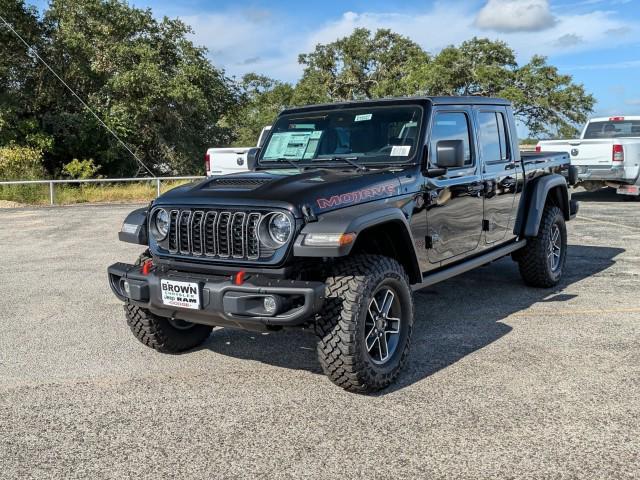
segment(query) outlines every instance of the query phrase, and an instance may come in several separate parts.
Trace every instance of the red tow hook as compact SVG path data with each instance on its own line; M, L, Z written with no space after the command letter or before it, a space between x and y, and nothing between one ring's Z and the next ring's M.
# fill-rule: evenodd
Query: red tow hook
M233 277L233 283L236 285L241 285L244 283L245 277L245 271L238 271Z
M150 273L152 266L153 268L153 263L151 259L147 260L142 264L142 274L146 276L147 275Z

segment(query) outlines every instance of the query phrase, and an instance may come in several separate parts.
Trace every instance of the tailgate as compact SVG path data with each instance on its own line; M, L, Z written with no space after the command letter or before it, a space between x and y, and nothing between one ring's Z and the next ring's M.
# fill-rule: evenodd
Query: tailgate
M583 140L574 142L570 142L571 148L570 152L572 164L578 166L595 166L604 167L612 165L612 157L613 139L595 139L593 140Z
M570 155L571 165L582 166L591 166L606 167L612 165L612 153L613 139L607 139L580 140L579 139L566 141L544 141L540 142L541 151L546 152L556 151L561 152L566 152Z
M208 152L210 159L210 168L212 174L223 172L227 173L230 171L243 171L247 169L246 164L246 160L248 148L240 147L242 148L217 148L209 149Z

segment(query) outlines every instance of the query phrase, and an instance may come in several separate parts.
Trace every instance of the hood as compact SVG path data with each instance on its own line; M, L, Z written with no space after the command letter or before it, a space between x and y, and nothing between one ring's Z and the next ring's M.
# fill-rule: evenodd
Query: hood
M401 187L400 175L410 167L393 169L371 170L363 172L356 172L352 169L316 169L300 173L296 170L274 170L242 173L210 177L200 182L177 187L157 199L154 203L158 205L203 205L267 206L285 208L299 216L301 207L306 205L312 208L314 212L319 213L361 203L398 195Z

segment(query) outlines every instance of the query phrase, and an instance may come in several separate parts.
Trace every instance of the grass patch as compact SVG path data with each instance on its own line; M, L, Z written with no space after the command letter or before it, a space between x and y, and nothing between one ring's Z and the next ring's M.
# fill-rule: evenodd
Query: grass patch
M60 205L65 205L83 203L125 203L148 202L156 197L156 187L155 182L129 182L120 183L62 184L55 184L55 204ZM6 200L31 205L46 205L50 204L49 188L48 184L34 185L0 185L0 200ZM178 186L190 182L187 180L162 182L161 187L162 193Z

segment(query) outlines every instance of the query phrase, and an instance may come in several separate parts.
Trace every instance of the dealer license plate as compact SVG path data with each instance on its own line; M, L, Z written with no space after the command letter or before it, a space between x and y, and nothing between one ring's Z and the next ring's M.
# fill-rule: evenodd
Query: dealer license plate
M200 288L198 283L174 281L173 280L161 279L161 296L163 304L175 307L190 309L200 309Z

